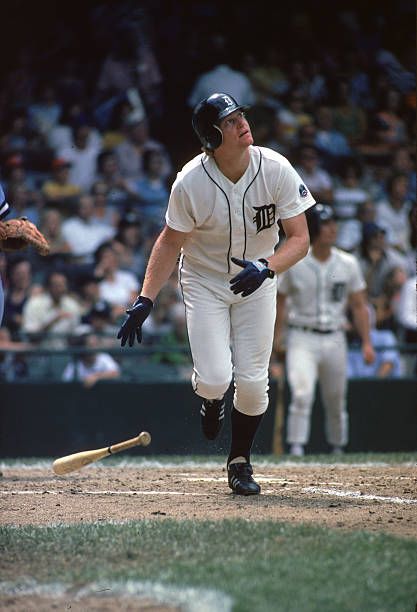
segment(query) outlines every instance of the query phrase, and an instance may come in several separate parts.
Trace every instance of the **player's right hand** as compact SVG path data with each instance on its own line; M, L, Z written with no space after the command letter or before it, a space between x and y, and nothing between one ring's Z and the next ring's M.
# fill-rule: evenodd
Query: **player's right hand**
M139 344L142 340L142 325L151 312L154 303L148 298L141 296L139 296L135 301L132 307L126 310L127 316L125 320L121 326L116 338L121 339L121 347L125 346L127 340L131 348L133 345L136 337Z

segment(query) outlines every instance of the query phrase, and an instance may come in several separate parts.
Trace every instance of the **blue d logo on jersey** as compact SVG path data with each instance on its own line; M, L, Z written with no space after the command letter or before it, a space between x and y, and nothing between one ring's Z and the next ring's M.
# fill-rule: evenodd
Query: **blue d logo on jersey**
M254 223L256 223L257 231L256 233L273 226L275 223L275 204L272 204L259 207L253 207L257 211L253 219Z

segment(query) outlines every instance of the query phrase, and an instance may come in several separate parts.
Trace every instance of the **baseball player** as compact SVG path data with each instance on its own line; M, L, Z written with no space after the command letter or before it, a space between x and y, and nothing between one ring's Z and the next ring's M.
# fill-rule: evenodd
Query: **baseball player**
M0 184L0 225L2 219L5 218L10 211L10 207L6 199L2 186ZM2 321L4 311L4 293L1 276L0 277L0 326Z
M193 362L192 384L195 392L202 398L201 423L204 435L211 440L218 435L224 419L224 396L233 377L235 389L231 416L232 432L231 447L227 463L229 488L239 495L259 494L260 488L253 478L250 451L258 427L268 404L268 366L272 348L276 302L276 277L306 255L310 243L304 211L314 204L314 199L286 158L269 149L254 146L250 127L245 115L246 108L226 93L216 93L201 101L193 110L192 125L203 147L203 153L190 160L178 174L172 187L166 215L166 223L151 252L141 292L118 333L122 346L141 340L141 325L151 311L156 296L175 268L180 251L179 280L185 305L187 327ZM278 241L278 218L287 237L275 252Z
M10 211L10 207L6 199L2 186L0 184L0 251L14 251L26 248L30 245L35 247L41 256L49 254L49 245L46 239L36 226L24 217L7 221L3 221ZM0 278L0 326L4 313L4 294L1 277Z
M307 217L312 245L307 256L278 278L277 314L274 345L277 349L281 345L285 320L287 324L286 353L286 367L291 396L287 426L287 441L290 446L290 454L301 457L304 453L304 446L309 439L311 410L313 405L316 383L318 379L326 416L326 437L334 453L341 453L348 440L348 417L346 409L347 348L344 330L348 305L350 305L355 325L361 339L363 356L366 363L372 363L375 357L370 338L368 312L365 296L366 285L358 261L354 256L334 247L337 236L337 227L332 207L318 204L307 212Z

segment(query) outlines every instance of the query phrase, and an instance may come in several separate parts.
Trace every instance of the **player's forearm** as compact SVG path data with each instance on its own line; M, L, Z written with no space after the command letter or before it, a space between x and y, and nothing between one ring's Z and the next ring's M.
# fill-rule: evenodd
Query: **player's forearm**
M155 244L152 250L148 263L143 284L141 291L141 295L154 301L160 291L172 274L176 265L182 244L177 240L172 240L167 237L166 233L162 232Z
M309 245L309 239L307 234L302 236L294 236L287 238L283 245L278 248L274 255L268 258L269 268L279 275L287 270L296 263L305 257L308 251Z

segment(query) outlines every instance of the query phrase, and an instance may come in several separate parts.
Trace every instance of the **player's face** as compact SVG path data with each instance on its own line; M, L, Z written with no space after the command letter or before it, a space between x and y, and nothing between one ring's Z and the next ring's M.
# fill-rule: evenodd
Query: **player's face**
M336 242L337 236L337 223L333 219L322 223L320 227L320 231L318 240L321 245L332 245Z
M220 128L223 134L223 145L237 146L240 148L245 148L254 143L250 127L243 111L235 111L222 120L220 124Z

